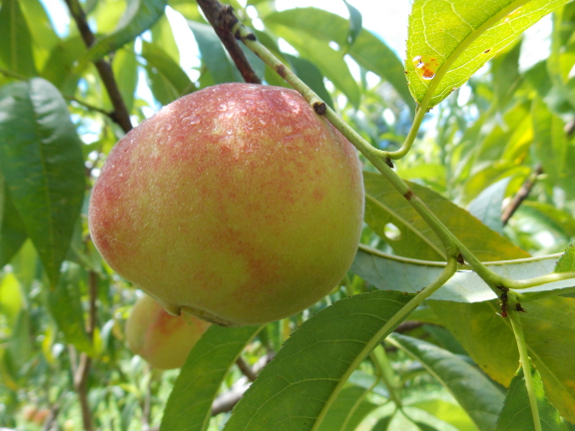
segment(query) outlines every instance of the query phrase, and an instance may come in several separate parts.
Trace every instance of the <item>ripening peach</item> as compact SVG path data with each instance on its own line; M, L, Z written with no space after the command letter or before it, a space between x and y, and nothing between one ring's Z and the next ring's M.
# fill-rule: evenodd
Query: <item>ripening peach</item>
M147 294L137 300L126 323L126 338L131 350L145 359L151 366L161 369L170 369L182 367L190 351L210 325L209 323L188 315L174 316L166 312L163 307Z
M90 232L98 250L113 269L156 299L172 314L189 313L218 324L230 326L262 324L289 316L310 306L330 292L346 273L355 255L362 226L364 197L360 164L354 147L323 117L317 114L297 92L283 88L260 85L234 83L215 86L188 95L170 104L126 135L111 151L93 190L89 213Z

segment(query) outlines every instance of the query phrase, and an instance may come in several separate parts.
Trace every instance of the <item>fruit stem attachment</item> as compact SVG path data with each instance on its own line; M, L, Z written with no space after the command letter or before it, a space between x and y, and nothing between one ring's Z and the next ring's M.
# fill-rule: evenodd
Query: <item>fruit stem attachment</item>
M514 310L510 310L509 315L519 352L521 366L523 370L524 378L533 420L535 431L542 431L540 418L538 410L537 402L531 369L531 365L527 350L527 345L524 336L523 329L520 323L520 317L518 312Z

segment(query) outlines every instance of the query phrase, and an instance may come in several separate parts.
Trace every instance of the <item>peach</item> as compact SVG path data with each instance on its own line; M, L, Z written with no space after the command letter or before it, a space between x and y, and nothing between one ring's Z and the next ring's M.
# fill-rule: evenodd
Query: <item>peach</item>
M354 147L324 118L318 115L296 91L277 87L235 83L215 86L188 95L168 105L127 134L111 151L93 189L89 212L90 233L99 251L113 269L156 299L172 314L187 312L223 326L255 325L277 320L301 311L318 301L332 290L346 273L355 255L362 226L364 197L360 164Z
M173 316L166 312L160 304L148 295L144 295L137 300L126 323L126 338L131 350L146 360L151 366L161 369L170 369L182 367L190 351L211 324L191 316Z

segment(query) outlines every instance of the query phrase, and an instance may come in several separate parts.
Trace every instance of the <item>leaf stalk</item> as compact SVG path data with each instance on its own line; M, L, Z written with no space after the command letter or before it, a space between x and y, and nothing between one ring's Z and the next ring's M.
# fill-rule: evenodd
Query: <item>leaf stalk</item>
M531 365L527 350L527 345L524 336L523 329L520 323L520 318L519 313L514 310L510 310L510 319L518 347L521 365L524 374L525 382L534 425L534 431L542 431L541 423L537 403L534 385L531 370Z

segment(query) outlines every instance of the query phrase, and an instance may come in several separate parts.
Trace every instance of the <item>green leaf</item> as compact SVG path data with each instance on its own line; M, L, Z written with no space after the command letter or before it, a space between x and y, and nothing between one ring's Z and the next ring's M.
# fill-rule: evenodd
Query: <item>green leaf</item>
M457 355L463 355L467 356L467 352L466 352L461 345L449 331L445 327L439 326L426 324L422 326L433 338L436 344L448 351Z
M116 51L124 45L133 40L142 33L154 25L160 18L164 14L164 10L167 5L167 0L133 0L128 2L128 5L117 26L116 30L111 34L97 41L90 49L86 57L83 61L94 61L99 59L111 52Z
M137 399L132 399L125 403L121 411L121 415L120 428L121 431L128 431L129 429L135 413L139 407Z
M76 264L67 262L60 280L57 286L49 291L48 296L48 303L51 314L62 332L67 343L72 344L79 350L89 354L93 354L93 348L92 343L85 330L85 323L83 310L81 300L80 286L83 281L80 267Z
M547 226L567 238L575 237L575 218L569 211L558 208L554 205L542 202L530 201L524 201L519 209L521 210L521 214L525 214L533 217L545 224Z
M552 103L556 106L558 105L563 107L567 110L572 110L575 103L575 94L572 89L573 82L569 72L573 64L573 48L570 44L570 38L573 27L573 5L567 5L566 7L558 10L553 17L553 30L551 40L551 51L546 63L546 68L547 76L555 97L560 100L560 103Z
M180 58L180 53L173 32L171 25L166 15L163 13L161 17L151 29L153 45L156 47L162 47L161 49L171 60L177 64L179 64Z
M137 71L137 62L135 53L133 49L133 44L127 45L123 48L116 51L113 63L113 70L115 78L117 82L120 93L126 105L128 111L129 113L132 109L138 78Z
M63 98L53 85L39 77L26 82L17 82L0 88L0 166L15 206L26 227L27 232L37 249L45 269L53 286L57 284L60 265L66 255L76 220L79 215L84 195L84 168L81 144Z
M557 262L555 267L554 272L558 273L575 271L575 245L570 245L565 252Z
M188 21L188 24L192 31L198 45L202 60L209 71L216 84L231 82L243 82L235 66L231 61L213 28L209 25L193 21Z
M363 388L372 392L370 393L376 394L384 398L389 398L389 394L388 390L378 377L374 375L358 369L353 372L347 382L349 384Z
M38 68L42 68L50 52L60 40L53 28L52 23L41 1L37 0L20 0L20 5L27 22L30 23L29 28L32 36L34 57L35 57Z
M32 47L32 38L18 0L3 0L0 12L0 53L0 63L12 71L28 77L36 75L36 69L33 56Z
M388 428L393 418L393 415L390 415L379 420L375 426L373 427L371 431L392 431Z
M534 24L541 18L569 1L567 0L494 0L480 7L467 0L415 0L410 14L406 65L411 92L416 101L421 103L424 97L430 97L429 107L435 106L444 99L455 89L460 87L480 68L489 60L519 37L521 33Z
M225 328L213 325L203 335L190 353L181 371L168 401L160 429L162 431L205 431L209 424L212 403L229 369L236 361L246 346L263 327L255 327Z
M556 296L533 301L523 306L528 311L520 316L527 343L529 356L540 373L550 402L558 409L561 415L571 422L575 422L575 386L571 383L573 379L573 358L575 354L575 345L572 341L572 335L575 331L575 299ZM496 301L473 304L467 304L439 301L428 301L431 307L478 365L491 377L498 382L508 387L517 368L519 355L509 320L496 315L501 309Z
M505 399L505 404L502 410L497 424L496 431L535 431L523 370L521 367L511 382L509 390ZM539 413L542 431L564 431L559 414L555 408L549 403L546 397L540 374L535 368L531 368L531 372L533 380L535 396Z
M575 175L575 164L571 162L575 159L575 147L570 145L564 130L564 123L560 118L552 113L540 99L535 98L532 105L532 110L533 126L535 134L535 150L537 157L541 162L545 173L549 176L551 181L554 186L562 187L571 199L575 199L575 186L573 182Z
M5 180L0 170L0 245L1 243L1 228L3 224L4 215L5 203L6 197L5 196L7 192L5 185Z
M414 359L418 361L437 379L447 388L472 419L480 431L492 431L495 425L500 411L503 405L504 395L485 375L456 355L427 342L403 335L395 333L387 337L389 342L406 352Z
M378 406L364 399L369 392L363 388L355 386L351 386L341 390L332 404L318 430L319 431L354 431L363 419Z
M366 29L362 29L354 43L347 52L359 65L381 77L392 85L395 90L409 107L411 112L416 108L405 81L403 64L391 49L381 40ZM345 46L349 26L349 22L340 16L323 10L309 7L311 8L300 8L287 10L270 14L264 18L264 23L272 28L276 25L280 25L302 31L315 38L326 41L333 41L340 46Z
M331 406L341 386L364 358L387 334L382 331L387 321L399 311L413 296L397 292L373 292L353 296L335 303L304 323L286 342L275 358L261 373L239 402L224 430L229 431L247 430L252 431L300 431L309 430L320 425L323 416Z
M24 365L30 358L32 354L31 321L31 315L30 310L26 308L22 308L19 312L13 327L11 335L9 339L7 352L9 356L10 363L13 373L17 375L21 372Z
M167 105L182 96L195 90L196 88L182 68L159 47L155 44L151 44L147 42L143 41L142 46L142 57L147 61L146 70L151 82L151 88L155 98L163 105Z
M421 431L438 431L437 428L431 426L425 423L418 421L414 421L414 425L415 423Z
M3 196L3 209L0 213L0 268L10 262L12 258L19 250L27 237L26 228L14 205L6 184L0 184L1 189L4 191ZM4 178L0 171L0 179Z
M506 52L502 52L491 61L491 73L493 77L493 87L494 93L499 110L503 112L508 103L511 101L514 93L522 83L524 78L519 71L519 59L522 46L521 39Z
M512 178L511 177L507 177L493 184L480 193L468 206L468 209L471 214L476 217L484 224L494 231L502 235L503 233L503 224L501 218L502 210L501 210L503 201L506 193L507 187Z
M14 325L19 314L26 304L25 297L24 299L20 285L14 274L9 272L0 279L0 312L6 317L7 321L10 326Z
M266 68L268 68L264 62L252 51L246 46L242 43L239 45L245 55L248 62L252 67L256 75L260 78L264 76Z
M330 94L326 88L323 80L323 76L318 68L310 61L290 55L284 53L284 56L289 62L294 73L307 85L325 102L333 109L334 107L333 101Z
M80 58L86 54L86 47L80 35L76 35L59 42L52 50L41 73L41 76L56 86L63 94L70 95L74 95L76 92L77 83L81 76L83 69L77 68L75 64Z
M444 260L442 244L425 222L402 195L381 175L364 171L364 181L366 197L365 221L374 231L392 247L395 253L403 256L425 260ZM466 211L428 188L414 183L409 183L414 193L422 199L432 212L436 214L455 236L465 244L482 261L503 260L530 256L526 252L518 248L502 236L491 230ZM393 224L399 231L399 236L388 237L386 231Z
M341 52L334 49L325 41L313 37L295 29L281 25L275 25L271 28L278 36L283 38L299 52L301 56L315 64L326 78L330 80L339 90L343 92L353 106L358 108L361 96L359 88L346 63Z
M348 10L349 14L349 30L347 35L347 39L348 47L354 44L355 41L361 32L362 28L362 16L359 10L353 6L347 1L343 0Z
M442 400L430 394L433 398L427 400L410 403L409 405L425 411L439 419L450 424L460 431L477 431L477 428L467 413L458 405L453 402Z

